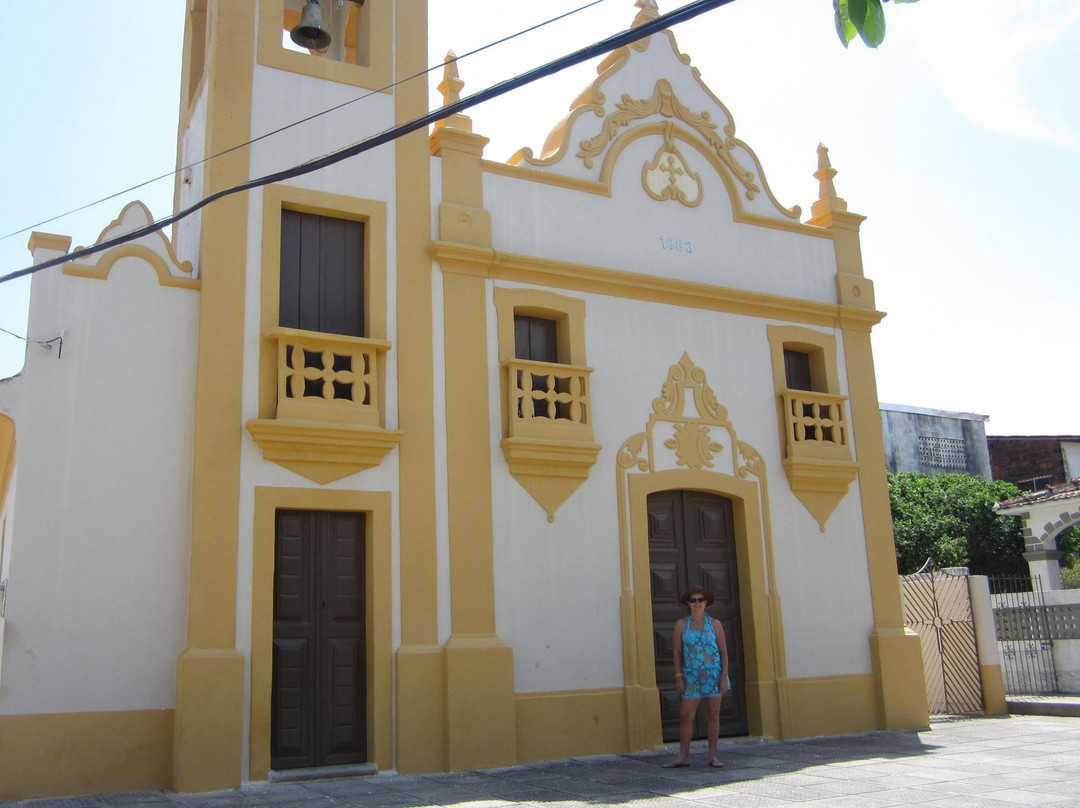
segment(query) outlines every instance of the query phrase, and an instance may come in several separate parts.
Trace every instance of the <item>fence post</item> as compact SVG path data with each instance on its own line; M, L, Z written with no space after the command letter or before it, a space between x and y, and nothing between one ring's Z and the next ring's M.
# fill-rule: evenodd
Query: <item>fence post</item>
M973 575L968 578L972 614L975 632L983 697L983 714L988 715L1003 715L1008 713L1000 655L996 635L993 609L987 576Z

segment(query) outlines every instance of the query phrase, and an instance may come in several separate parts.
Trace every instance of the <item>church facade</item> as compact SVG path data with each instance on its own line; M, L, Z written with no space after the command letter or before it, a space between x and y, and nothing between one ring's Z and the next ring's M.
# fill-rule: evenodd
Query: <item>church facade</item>
M881 319L859 250L860 217L837 195L827 150L818 148L819 195L807 217L775 199L756 156L667 29L610 53L537 155L525 148L505 163L484 159L485 138L461 112L333 166L222 197L163 233L153 233L34 275L30 330L66 334L62 356L30 351L23 374L0 384L6 486L2 574L7 581L0 677L0 798L153 788L200 792L268 779L274 771L340 766L411 773L502 766L543 759L659 748L678 725L669 636L687 586L708 586L732 648L732 687L723 711L723 734L784 738L928 725L919 640L903 627L869 332ZM282 45L304 10L296 0L188 0L176 188L176 209L425 115L425 81L393 83L427 69L425 0L325 4L326 53L299 52ZM231 146L374 90L336 114L334 125L291 129L236 151ZM102 232L102 242L150 223L150 212L133 202ZM70 238L35 232L30 245L36 263L68 254ZM448 107L462 96L463 83L450 59L439 86ZM653 0L638 0L635 28L658 17Z

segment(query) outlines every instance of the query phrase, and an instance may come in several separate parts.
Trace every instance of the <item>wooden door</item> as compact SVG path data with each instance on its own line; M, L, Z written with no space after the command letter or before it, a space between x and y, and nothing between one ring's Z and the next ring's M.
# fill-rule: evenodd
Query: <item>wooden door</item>
M673 650L673 628L676 621L689 613L679 599L690 586L699 585L711 590L715 600L706 612L721 622L726 636L732 690L722 699L720 736L746 735L748 731L740 612L732 504L730 500L716 495L694 491L666 491L650 494L647 502L656 679L660 694L662 727L664 741L678 740L679 695L674 683ZM694 737L705 737L704 711L700 711Z
M277 511L274 600L273 674L271 716L271 765L274 770L366 762L366 730L364 514L311 511Z

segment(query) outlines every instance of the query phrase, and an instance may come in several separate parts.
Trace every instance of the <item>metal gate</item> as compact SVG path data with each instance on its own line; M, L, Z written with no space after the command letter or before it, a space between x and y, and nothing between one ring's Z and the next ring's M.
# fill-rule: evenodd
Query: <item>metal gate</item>
M954 575L943 571L931 571L901 577L905 624L920 636L929 707L932 714L982 713L983 697L970 594L967 576Z
M1040 577L1002 577L989 578L996 634L1002 661L1006 695L1037 695L1058 693L1058 682L1054 659L1054 641Z

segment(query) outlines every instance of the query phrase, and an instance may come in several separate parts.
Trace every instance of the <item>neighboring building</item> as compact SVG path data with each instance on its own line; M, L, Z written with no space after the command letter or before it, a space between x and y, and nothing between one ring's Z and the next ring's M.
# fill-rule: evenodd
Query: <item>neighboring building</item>
M502 766L544 759L658 748L678 722L669 648L680 592L693 582L713 588L732 651L733 693L725 700L724 733L787 738L928 725L919 638L903 628L869 332L882 316L862 267L857 216L836 193L826 150L819 149L820 194L806 223L772 196L756 157L667 30L610 54L537 157L525 149L508 163L483 160L485 140L462 114L334 166L219 199L175 227L33 275L30 333L65 335L62 354L29 347L24 373L0 385L0 408L15 426L0 433L0 471L16 445L15 471L4 502L7 594L0 691L0 798L157 788L199 792L267 779L272 770L369 764L406 773ZM399 80L426 69L426 2L406 0L324 5L335 42L324 58L281 47L301 8L297 0L188 0L180 116L178 208L425 115L426 84ZM366 100L238 151L228 148L369 91ZM71 239L36 232L29 243L36 262L67 254ZM101 236L131 232L151 217L135 202ZM449 105L463 86L451 62L440 86ZM657 17L653 0L638 0L637 26Z
M990 457L994 478L1010 482L1025 491L1034 492L1045 490L1051 486L1062 485L1080 476L1080 436L990 436L988 440Z
M1063 589L1060 563L1063 553L1057 546L1058 537L1065 531L1080 525L1080 480L1074 479L1067 483L1051 485L1032 493L998 503L993 509L1000 514L1018 517L1021 522L1025 548L1024 557L1028 562L1032 577L1038 576L1048 590L1055 591ZM1070 653L1069 667L1079 667L1076 656ZM1071 617L1071 628L1075 634L1075 617ZM1069 598L1072 603L1078 599Z
M889 472L919 472L927 474L960 473L991 479L991 467L985 425L989 416L882 403L880 409L885 450L886 466Z

